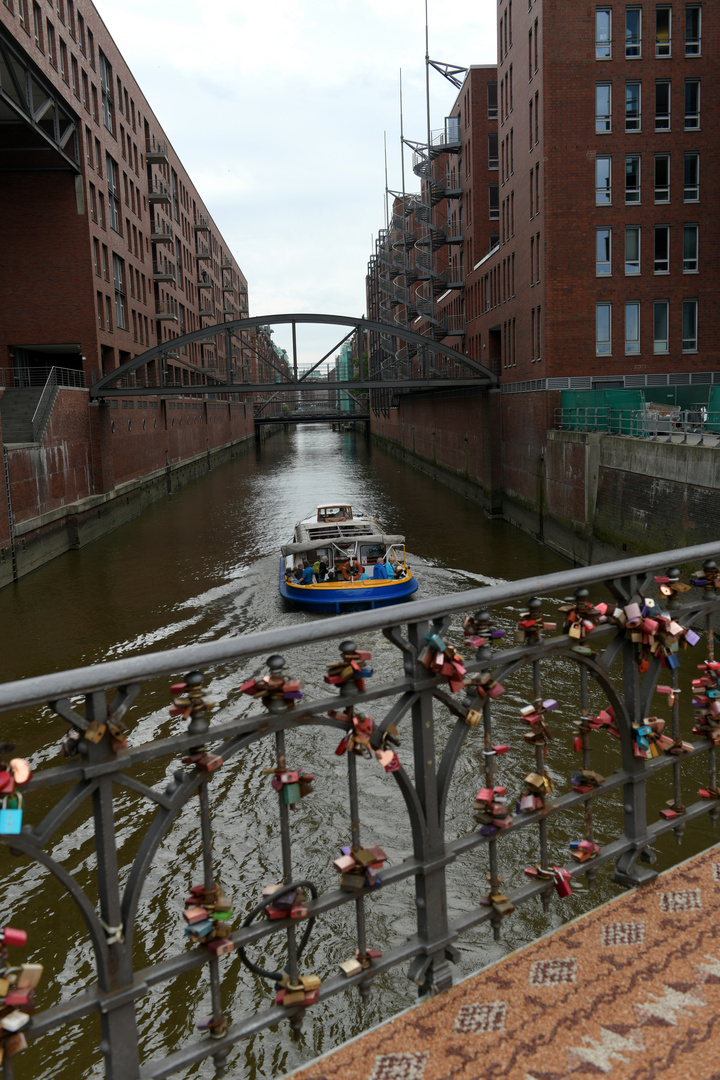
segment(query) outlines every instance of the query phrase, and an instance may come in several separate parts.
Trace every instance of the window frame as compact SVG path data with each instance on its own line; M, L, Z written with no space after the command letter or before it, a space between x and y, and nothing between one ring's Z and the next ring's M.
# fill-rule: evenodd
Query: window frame
M685 104L684 113L684 130L689 131L700 130L700 110L701 106L700 91L700 78L685 78L685 95L684 100ZM692 87L696 87L696 106L693 112L688 112L688 90ZM693 122L688 123L689 120Z
M642 200L641 197L641 185L642 181L641 166L641 154L625 154L625 205L640 205ZM636 187L632 188L628 186L628 161L637 161L637 180ZM628 197L629 193L633 196L635 195L638 197Z
M624 355L636 356L640 355L641 327L641 305L639 301L625 301L625 346ZM630 324L628 319L629 313L634 310L635 312L636 324L635 329L636 333L636 337L629 337L629 330Z
M595 30L595 60L607 60L612 59L612 7L596 7ZM608 20L607 39L605 40L599 36L600 32L599 18L601 14L605 14ZM605 53L601 56L601 49L606 49Z
M702 20L702 4L686 4L685 13L685 56L690 57L701 56ZM695 39L688 36L688 23L691 13L697 14L697 33Z
M625 276L639 276L641 272L641 227L638 225L625 225L625 232L624 271ZM637 256L635 260L630 260L628 256L628 236L631 232L636 234L636 242ZM637 268L635 269L628 269L629 266Z
M595 206L601 206L612 205L612 155L606 154L598 154L595 159L595 190L596 194L595 201ZM599 164L602 162L607 162L607 179L604 189L599 186ZM607 198L599 199L599 192L607 192Z
M595 84L595 134L608 134L612 132L612 83L607 81L600 81ZM601 112L599 94L602 88L607 90L607 112Z
M609 226L596 226L595 261L595 277L608 277L612 275L612 228ZM605 249L605 258L600 259L600 247L601 239L604 243Z
M625 59L640 59L642 56L642 6L631 6L626 8L625 17ZM628 17L632 14L636 14L638 19L638 29L637 36L630 36L628 31L629 21Z
M670 202L671 170L670 163L671 157L670 153L662 152L654 155L654 200L655 204L666 204ZM658 162L664 161L666 165L666 184L662 185L658 185ZM665 192L665 197L659 197L657 192Z
M682 304L682 353L697 353L698 349L698 299L683 299ZM686 312L693 311L694 333L694 337L686 336Z
M595 351L597 356L612 356L612 303L604 301L596 303ZM601 337L601 330L600 317L601 309L606 309L607 313L607 338Z
M666 224L654 224L653 265L653 273L656 275L665 275L669 274L670 270L669 264L670 260L670 226ZM658 258L658 238L663 235L666 237L665 246L665 256Z
M656 79L655 84L655 102L654 131L671 131L671 104L672 96L670 79ZM662 89L667 88L667 97L666 112L661 111L659 105L659 96Z
M655 58L670 58L672 55L672 6L663 4L656 6L655 12ZM659 34L659 22L661 13L666 13L668 18L667 35L667 41L661 41Z
M653 301L653 354L658 355L667 354L669 351L669 301L662 299ZM665 337L658 337L657 328L657 315L661 310L664 314L664 324Z
M683 274L697 274L699 271L699 225L696 223L683 223ZM694 236L694 254L686 257L686 237Z
M695 151L685 151L683 161L683 202L688 203L699 202L700 171L699 152ZM688 185L687 178L687 164L690 159L695 159L695 181L694 185ZM687 190L694 190L694 196L688 197Z
M627 80L625 84L625 131L629 133L641 132L641 111L642 107L641 98L641 80ZM629 106L635 103L635 112L629 112ZM636 92L636 96L633 102L634 92Z

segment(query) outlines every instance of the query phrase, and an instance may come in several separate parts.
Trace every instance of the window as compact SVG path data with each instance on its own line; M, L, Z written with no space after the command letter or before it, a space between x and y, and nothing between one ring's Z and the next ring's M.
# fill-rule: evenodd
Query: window
M125 296L124 273L124 264L122 259L117 255L113 253L113 271L115 295L115 300L116 324L118 328L125 328Z
M96 295L97 299L98 325L100 329L104 329L104 323L103 314L104 310L103 299L103 294L98 291Z
M685 224L683 227L683 273L697 273L698 269L698 224Z
M538 19L535 19L534 24L534 72L537 73L538 71L538 32L539 26Z
M669 273L669 226L663 225L656 225L654 229L654 274Z
M528 32L528 78L531 82L533 73L532 62L532 28Z
M93 166L93 153L92 136L89 128L86 125L85 130L86 156L88 165L92 168Z
M56 8L58 16L63 23L65 22L64 4L64 0L57 0L57 6Z
M701 9L700 5L686 5L685 56L697 56L701 54Z
M655 163L654 198L655 203L666 203L670 201L670 158L669 154L655 154Z
M656 57L669 57L671 54L671 7L658 7L656 10L656 20L655 53Z
M654 301L653 312L653 353L667 353L669 336L668 332L669 314L669 304L667 300Z
M532 235L530 238L531 273L530 278L531 286L534 286L535 280L535 239Z
M76 34L75 27L74 0L67 0L67 5L68 27L72 38L75 39Z
M698 315L698 304L697 300L684 300L682 308L682 352L696 352L698 335L697 331Z
M488 169L498 169L498 135L496 132L488 133Z
M655 130L660 131L670 130L670 123L671 85L670 81L663 80L661 81L656 81L655 94Z
M596 355L611 355L611 304L607 303L600 303L596 305Z
M535 215L534 199L533 171L533 170L531 168L530 173L530 219Z
M498 89L497 82L491 82L487 84L487 97L488 119L498 119L498 96L497 91Z
M103 120L104 124L109 131L114 134L114 110L112 94L112 68L101 49L99 52L100 64L100 74Z
M600 83L596 85L596 125L595 129L596 133L606 133L611 131L611 83Z
M94 36L90 29L87 30L88 52L91 66L94 70L96 65L95 63Z
M100 253L99 241L93 237L94 268L96 276L101 276Z
M89 112L90 110L90 99L89 82L87 74L83 69L82 74L82 98L85 109Z
M629 59L641 57L642 12L641 7L626 8L625 56Z
M611 157L603 155L596 157L596 205L609 205L611 202Z
M57 52L55 30L51 22L47 19L46 23L48 46L48 53L50 62L57 70Z
M695 152L686 152L684 156L684 202L693 202L699 200L699 154Z
M18 10L20 26L29 34L29 20L27 0L19 0Z
M625 203L640 203L641 199L641 162L640 155L627 155L625 161Z
M120 202L118 184L118 172L117 165L108 153L106 155L106 167L108 187L108 201L110 225L116 232L120 233Z
M68 56L66 44L61 38L59 43L60 51L60 68L62 79L69 85Z
M33 17L34 37L36 45L39 49L43 50L42 23L42 18L40 8L35 2L33 5Z
M94 185L90 182L89 187L89 196L91 219L96 222L98 219L97 212L96 193Z
M610 59L612 54L611 43L612 13L612 8L598 8L596 11L596 59Z
M685 130L692 130L699 129L700 125L700 81L696 79L686 79L685 84Z
M628 226L625 230L625 275L640 275L640 226Z
M626 302L625 307L625 355L639 354L640 350L640 304L636 302Z
M496 183L489 185L489 214L490 220L499 220L499 185Z
M529 149L532 150L533 146L533 133L534 129L533 116L533 100L534 99L530 98L529 103Z
M632 132L641 130L641 84L638 82L627 82L625 90L625 131Z
M86 54L85 27L83 16L78 12L77 18L79 42L81 51L84 55Z
M535 130L534 134L535 138L535 144L539 143L539 91L535 93Z
M611 274L611 228L600 227L596 229L596 276L606 276Z

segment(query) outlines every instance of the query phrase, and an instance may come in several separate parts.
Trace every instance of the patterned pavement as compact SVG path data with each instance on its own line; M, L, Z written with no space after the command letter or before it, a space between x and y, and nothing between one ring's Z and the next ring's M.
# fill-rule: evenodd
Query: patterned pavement
M292 1074L294 1080L559 1080L608 1077L612 1080L720 1080L720 849L720 844L662 874L649 885L626 893L458 984L449 992L423 1002ZM393 1052L377 1053L384 1046Z

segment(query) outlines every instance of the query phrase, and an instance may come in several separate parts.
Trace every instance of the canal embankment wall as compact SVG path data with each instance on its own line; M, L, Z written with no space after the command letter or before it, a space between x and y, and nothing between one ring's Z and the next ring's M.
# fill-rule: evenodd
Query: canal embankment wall
M476 502L489 514L514 524L577 564L586 565L627 555L639 555L670 548L715 541L720 533L720 449L710 446L669 443L615 435L555 430L549 424L555 404L555 394L502 395L500 409L489 393L484 398L448 399L440 410L432 402L410 401L380 417L372 416L372 441Z
M243 402L126 398L91 403L87 389L61 388L45 430L39 442L3 444L3 482L0 486L0 588L69 550L84 547L142 513L147 506L255 444L253 406Z

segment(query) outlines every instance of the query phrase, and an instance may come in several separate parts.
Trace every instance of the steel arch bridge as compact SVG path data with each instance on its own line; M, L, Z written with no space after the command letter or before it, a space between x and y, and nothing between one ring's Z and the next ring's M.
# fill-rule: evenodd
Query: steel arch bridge
M498 377L487 367L451 347L398 325L352 316L310 313L282 313L233 320L204 327L168 340L142 353L96 381L90 388L90 397L96 399L132 395L159 396L177 396L183 394L219 395L249 393L271 393L315 389L326 385L333 390L362 391L388 391L478 387L489 388L498 385ZM262 327L290 324L292 332L292 354L287 371L275 366L266 355L260 358L277 372L275 381L237 380L232 361L232 339L242 347L252 349L247 333ZM388 341L407 343L383 361L371 363L367 374L362 363L358 379L327 380L313 373L354 334L373 335L387 347ZM300 372L298 366L297 327L303 323L349 328L334 346L307 370ZM224 377L181 359L177 352L185 346L211 338L226 338L226 368ZM168 380L167 363L168 359L202 378L204 382L176 384ZM368 356L374 351L368 346Z

